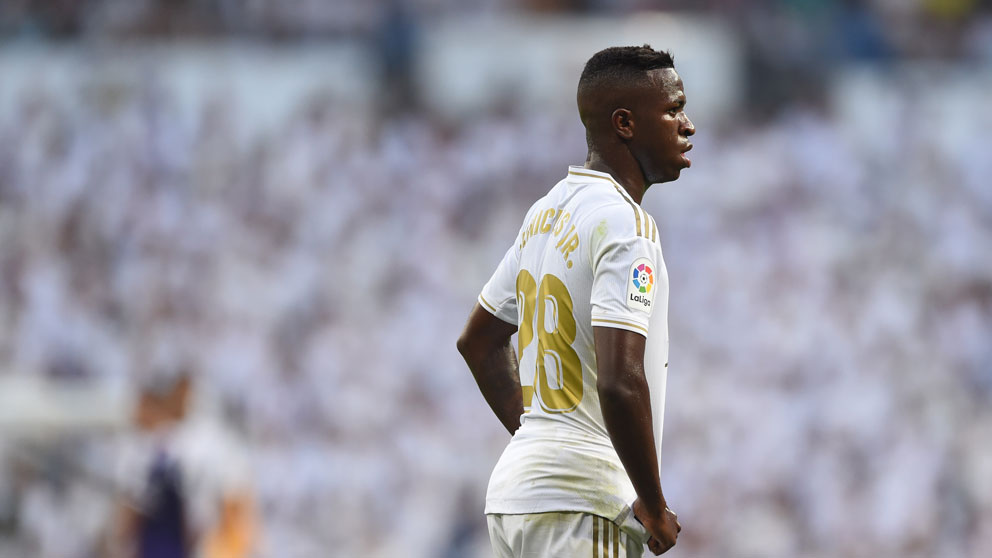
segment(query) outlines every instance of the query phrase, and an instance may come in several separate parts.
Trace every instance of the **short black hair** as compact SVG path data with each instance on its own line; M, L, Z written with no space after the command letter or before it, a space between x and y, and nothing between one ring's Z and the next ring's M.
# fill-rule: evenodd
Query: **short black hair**
M594 54L587 62L579 80L578 88L580 92L585 88L606 80L618 83L630 82L642 79L647 72L656 69L674 68L673 56L669 52L655 50L649 45L638 46L609 47Z

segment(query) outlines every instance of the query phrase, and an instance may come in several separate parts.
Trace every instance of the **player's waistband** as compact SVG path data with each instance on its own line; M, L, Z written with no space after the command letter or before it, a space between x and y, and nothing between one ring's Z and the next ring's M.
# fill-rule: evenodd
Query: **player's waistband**
M512 441L521 441L568 442L591 446L615 452L611 441L608 436L590 429L567 425L557 424L549 420L537 420L531 419L525 421L513 436Z

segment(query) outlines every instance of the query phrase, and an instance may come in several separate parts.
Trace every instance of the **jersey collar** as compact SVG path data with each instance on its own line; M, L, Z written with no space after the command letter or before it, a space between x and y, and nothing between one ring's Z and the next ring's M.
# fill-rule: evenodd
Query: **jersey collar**
M583 182L590 178L600 180L604 180L613 185L623 197L632 203L637 204L626 190L609 174L604 172L592 170L584 167L574 165L570 165L568 172L568 180L575 182Z
M569 165L568 172L569 177L588 178L593 178L605 180L619 187L621 185L609 174L604 172L593 170L584 167L573 165Z

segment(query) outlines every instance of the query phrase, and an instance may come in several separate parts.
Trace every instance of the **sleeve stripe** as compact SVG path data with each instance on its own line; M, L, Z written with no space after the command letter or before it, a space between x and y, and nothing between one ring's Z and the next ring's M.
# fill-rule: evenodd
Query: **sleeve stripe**
M641 325L636 323L617 320L606 319L600 318L594 318L591 320L593 325L597 325L597 322L607 324L622 325L634 328L646 335L648 334L647 328Z
M491 313L495 315L498 313L494 306L490 303L480 294L478 298L481 304Z
M652 233L652 242L657 242L657 235L658 227L656 221L652 218L651 218L653 226Z

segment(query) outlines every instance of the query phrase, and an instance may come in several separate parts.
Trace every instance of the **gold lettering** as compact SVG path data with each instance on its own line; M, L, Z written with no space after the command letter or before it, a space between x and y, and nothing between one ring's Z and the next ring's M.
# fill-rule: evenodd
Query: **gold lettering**
M523 249L532 237L539 234L546 234L550 232L555 236L560 235L565 228L566 223L571 217L570 213L565 212L561 209L549 208L545 210L538 210L529 222L521 235L521 240L519 248ZM565 235L565 239L574 230L575 226L573 224ZM556 247L560 249L564 243L560 240Z
M538 220L541 216L541 212L538 212L532 219L529 223L527 228L524 231L522 235L521 249L524 247L531 237L537 234L538 228Z
M544 212L541 222L540 227L540 233L546 233L550 231L553 223L548 222L548 218L554 215L555 209L551 208Z
M560 234L565 224L570 218L570 213L566 213L560 218L562 219L558 219L555 227L553 233L556 236Z
M573 223L567 233L564 234L556 245L556 248L561 248L563 244L564 244L566 240L575 228L575 226Z
M577 233L572 235L562 249L564 259L567 259L572 251L574 251L578 247L579 243L579 238Z

